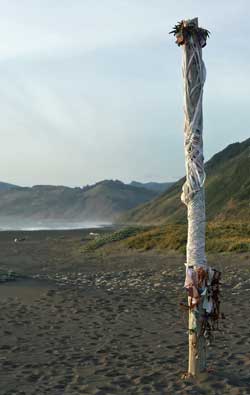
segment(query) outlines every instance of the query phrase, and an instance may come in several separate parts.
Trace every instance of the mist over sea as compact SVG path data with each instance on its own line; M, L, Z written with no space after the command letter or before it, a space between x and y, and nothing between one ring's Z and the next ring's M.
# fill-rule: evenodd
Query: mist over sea
M83 229L87 229L100 228L113 225L111 223L91 222L92 221L82 222L69 222L63 221L65 222L53 221L19 221L3 222L2 223L0 219L0 231L30 231L49 230L66 230Z

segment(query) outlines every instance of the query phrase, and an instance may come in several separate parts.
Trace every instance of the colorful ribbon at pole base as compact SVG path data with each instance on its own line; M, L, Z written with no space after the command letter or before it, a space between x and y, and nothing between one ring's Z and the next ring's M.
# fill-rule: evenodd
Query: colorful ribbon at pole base
M197 319L200 323L200 330L198 334L200 336L204 336L210 344L212 336L212 331L219 329L218 325L218 321L221 316L220 311L220 288L221 272L208 266L207 268L190 266L186 266L186 275L184 287L185 287L188 293L189 301L189 308L191 311L192 317L190 331L197 332Z

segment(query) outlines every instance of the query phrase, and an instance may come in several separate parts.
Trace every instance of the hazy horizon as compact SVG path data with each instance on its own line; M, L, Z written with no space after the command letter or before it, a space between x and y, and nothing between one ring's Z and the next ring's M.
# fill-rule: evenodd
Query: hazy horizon
M174 43L174 38L168 34L174 24L181 19L198 16L200 25L211 30L211 37L203 51L203 55L207 70L207 79L204 92L204 143L205 161L231 143L244 140L249 137L248 115L250 82L249 77L250 58L248 36L249 3L245 0L202 3L192 0L186 5L159 0L156 6L146 0L105 0L101 3L96 0L75 1L70 4L64 0L51 2L44 0L39 6L30 0L14 1L1 4L0 29L2 40L0 44L1 92L0 112L3 141L0 162L1 170L0 181L26 186L38 184L80 186L97 182L104 179L119 179L126 183L135 180L141 182L155 181L162 182L175 181L184 175L183 130L183 101L181 67L182 50Z

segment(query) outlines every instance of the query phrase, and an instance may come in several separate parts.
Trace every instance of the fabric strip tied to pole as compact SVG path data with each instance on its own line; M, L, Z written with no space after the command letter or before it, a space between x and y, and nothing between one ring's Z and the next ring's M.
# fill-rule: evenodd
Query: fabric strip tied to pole
M184 137L185 160L186 168L186 181L183 187L181 199L187 205L188 213L188 231L187 254L187 266L201 266L206 267L205 244L205 205L204 186L205 178L203 148L203 140L202 136L203 126L202 101L203 95L203 88L206 77L206 71L204 63L202 59L201 47L191 37L188 45L183 45L183 61L182 68L184 84L184 110L185 114Z

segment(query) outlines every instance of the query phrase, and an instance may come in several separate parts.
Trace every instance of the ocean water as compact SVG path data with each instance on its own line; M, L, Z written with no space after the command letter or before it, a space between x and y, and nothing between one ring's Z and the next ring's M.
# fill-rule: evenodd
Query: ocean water
M0 224L0 231L27 231L50 230L64 230L85 229L89 229L100 228L113 225L110 223L94 223L90 222L68 223L63 222L65 223L37 222L39 223L31 224L20 224L22 223L14 224Z

